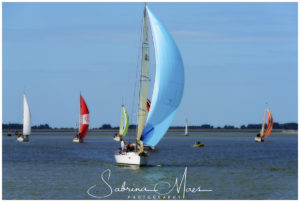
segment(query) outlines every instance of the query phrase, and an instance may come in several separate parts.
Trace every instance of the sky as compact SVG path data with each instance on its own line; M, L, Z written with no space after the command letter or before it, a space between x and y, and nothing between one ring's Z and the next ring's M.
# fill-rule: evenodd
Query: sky
M144 3L7 3L2 4L2 123L22 123L23 105L23 95L25 91L30 108L33 126L47 123L52 127L74 127L78 121L80 92L85 99L90 111L90 127L100 127L104 124L119 126L122 97L129 114L131 123L136 124L137 92L136 87L141 45L142 18ZM233 125L237 127L251 123L262 123L266 101L276 123L298 122L297 78L298 70L298 40L297 3L195 3L148 3L149 7L171 33L179 48L184 62L185 80L184 94L172 126L183 125L187 118L190 125L210 124L216 126ZM150 76L154 79L154 53L150 49ZM154 86L152 78L149 86ZM153 93L150 88L149 97Z

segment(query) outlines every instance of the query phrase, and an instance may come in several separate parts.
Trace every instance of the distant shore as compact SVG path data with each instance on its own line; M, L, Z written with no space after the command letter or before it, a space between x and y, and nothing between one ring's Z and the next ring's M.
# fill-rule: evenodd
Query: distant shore
M230 129L226 129L220 128L222 129L213 128L211 129L189 129L189 132L259 132L259 129L242 129L238 128ZM32 129L33 132L71 132L78 131L78 129ZM89 129L90 132L117 132L120 130L118 129ZM273 129L272 132L283 133L297 133L297 130L276 129ZM183 132L183 134L185 130L183 129L170 129L166 132L170 133L171 132ZM129 129L128 132L132 132L136 131L136 129ZM5 132L8 132L8 129L4 129L1 131ZM11 132L13 132L16 130L14 129L10 129Z
M245 137L249 136L250 137L256 135L261 130L257 129L189 129L189 137L205 137L222 136L226 137L226 136L230 137L235 136ZM62 129L32 129L32 135L45 135L49 134L57 136L63 136L67 135L68 136L76 134L78 130ZM88 135L89 136L95 137L99 136L104 137L111 137L118 132L118 129L90 129ZM272 129L272 135L281 136L292 135L294 136L298 134L298 130ZM184 129L169 129L165 137L180 137L184 136ZM128 130L128 133L132 138L137 130L133 129ZM8 131L4 129L2 132L3 136L6 136ZM13 136L15 130L11 129L11 132Z

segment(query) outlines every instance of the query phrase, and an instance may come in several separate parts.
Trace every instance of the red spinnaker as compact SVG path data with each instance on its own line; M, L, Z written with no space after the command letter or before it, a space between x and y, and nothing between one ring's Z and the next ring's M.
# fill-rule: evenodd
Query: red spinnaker
M270 134L272 130L273 126L273 118L269 110L268 112L268 123L267 128L264 135L264 138L267 138Z
M82 96L80 96L80 112L79 129L79 134L81 139L83 139L86 135L88 131L89 123L89 111L87 106Z

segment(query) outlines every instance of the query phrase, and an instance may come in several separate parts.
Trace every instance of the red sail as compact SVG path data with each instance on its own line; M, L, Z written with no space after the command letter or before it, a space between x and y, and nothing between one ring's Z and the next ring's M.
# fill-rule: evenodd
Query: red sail
M87 106L82 96L80 96L80 113L79 128L80 138L83 139L86 135L88 131L89 123L89 111Z
M146 107L148 112L149 112L151 104L151 102L148 98L147 100Z
M269 110L268 112L268 123L267 128L264 135L264 138L267 138L270 134L272 130L273 126L273 118Z

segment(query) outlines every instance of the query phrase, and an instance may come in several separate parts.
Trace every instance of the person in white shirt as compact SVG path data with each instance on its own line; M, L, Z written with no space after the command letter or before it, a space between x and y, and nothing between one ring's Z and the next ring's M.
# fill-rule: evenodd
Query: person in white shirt
M125 151L126 147L123 137L121 140L121 152Z

